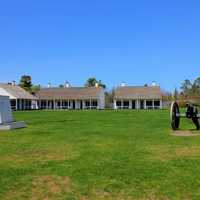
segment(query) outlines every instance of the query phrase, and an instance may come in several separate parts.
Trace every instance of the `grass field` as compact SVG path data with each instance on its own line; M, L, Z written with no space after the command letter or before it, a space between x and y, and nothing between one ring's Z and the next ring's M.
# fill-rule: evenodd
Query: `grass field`
M16 112L14 117L18 120L23 120L27 122L28 128L0 133L0 199L5 200L23 200L27 199L36 200L103 200L162 199L200 199L200 131L199 136L187 137L178 137L170 135L171 131L169 124L169 115L168 111L73 111L38 111L34 112ZM184 120L182 124L181 128L186 129L190 129L194 127L191 123Z

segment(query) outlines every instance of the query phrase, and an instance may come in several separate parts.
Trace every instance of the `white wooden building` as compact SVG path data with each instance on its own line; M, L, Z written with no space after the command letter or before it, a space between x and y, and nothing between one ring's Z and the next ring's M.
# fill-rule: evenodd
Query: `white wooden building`
M9 96L10 101L12 110L25 110L38 109L37 102L37 97L34 96L29 93L22 88L16 85L12 84L2 84L1 82L0 87L0 95L5 96Z
M43 88L39 91L36 93L36 97L40 100L38 100L38 104L40 109L104 109L105 107L105 98L104 89L100 87L69 87L59 88L53 87L55 88Z
M159 86L121 86L116 88L114 98L114 109L162 109L162 104L163 104L162 100L162 96L161 91Z

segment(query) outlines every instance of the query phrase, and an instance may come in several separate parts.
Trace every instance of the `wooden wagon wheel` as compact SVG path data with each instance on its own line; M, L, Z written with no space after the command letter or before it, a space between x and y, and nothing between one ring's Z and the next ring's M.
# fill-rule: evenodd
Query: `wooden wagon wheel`
M177 130L179 128L180 122L180 116L179 107L177 102L172 102L171 107L170 114L171 126L173 130Z

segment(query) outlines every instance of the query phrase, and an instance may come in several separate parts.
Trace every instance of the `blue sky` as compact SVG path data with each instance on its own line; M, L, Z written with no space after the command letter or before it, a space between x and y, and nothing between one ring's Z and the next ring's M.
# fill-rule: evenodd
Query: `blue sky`
M194 79L200 75L200 1L196 0L168 0L164 1L158 0L62 0L0 0L0 82L6 82L14 80L19 80L20 75L27 74L32 76L34 83L39 83L45 86L49 82L56 84L64 83L67 79L72 85L79 86L83 85L87 78L93 76L105 82L110 89L124 81L129 85L141 85L155 81L165 90L171 90L177 87L179 88L182 81L187 78Z

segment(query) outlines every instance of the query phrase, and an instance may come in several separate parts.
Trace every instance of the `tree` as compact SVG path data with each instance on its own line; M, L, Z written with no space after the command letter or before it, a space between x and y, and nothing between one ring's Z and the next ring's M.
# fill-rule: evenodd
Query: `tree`
M191 91L192 87L192 84L190 80L187 79L182 83L181 88L182 92L186 95L189 95Z
M65 85L61 84L60 83L59 88L64 88L64 86Z
M106 91L105 94L105 108L109 109L112 108L113 101L115 93L115 89L114 88L110 91Z
M198 77L194 82L192 88L193 92L197 95L199 95L200 93L200 77Z
M19 86L25 89L26 91L31 92L32 84L32 80L31 76L27 75L23 75L20 80Z
M179 93L176 87L173 94L173 97L175 101L178 100L179 96Z
M191 81L187 79L183 82L181 87L182 93L186 96L195 96L200 94L200 77L199 77L193 82L191 82Z
M105 89L106 87L107 86L103 83L101 82L103 81L99 80L98 83L99 86Z
M162 90L162 99L165 101L172 101L173 99L173 94L170 92Z
M41 86L39 85L32 85L31 89L31 93L34 94L41 89Z
M85 84L86 87L94 87L95 85L98 81L97 82L96 78L92 77L90 79L89 77Z
M200 77L198 77L194 82L194 84L192 85L194 85L198 88L200 88Z
M101 80L97 81L98 80L94 77L92 77L88 79L85 84L86 87L95 87L97 83L98 85L99 86L103 88L106 88L106 85L102 83L102 81Z

